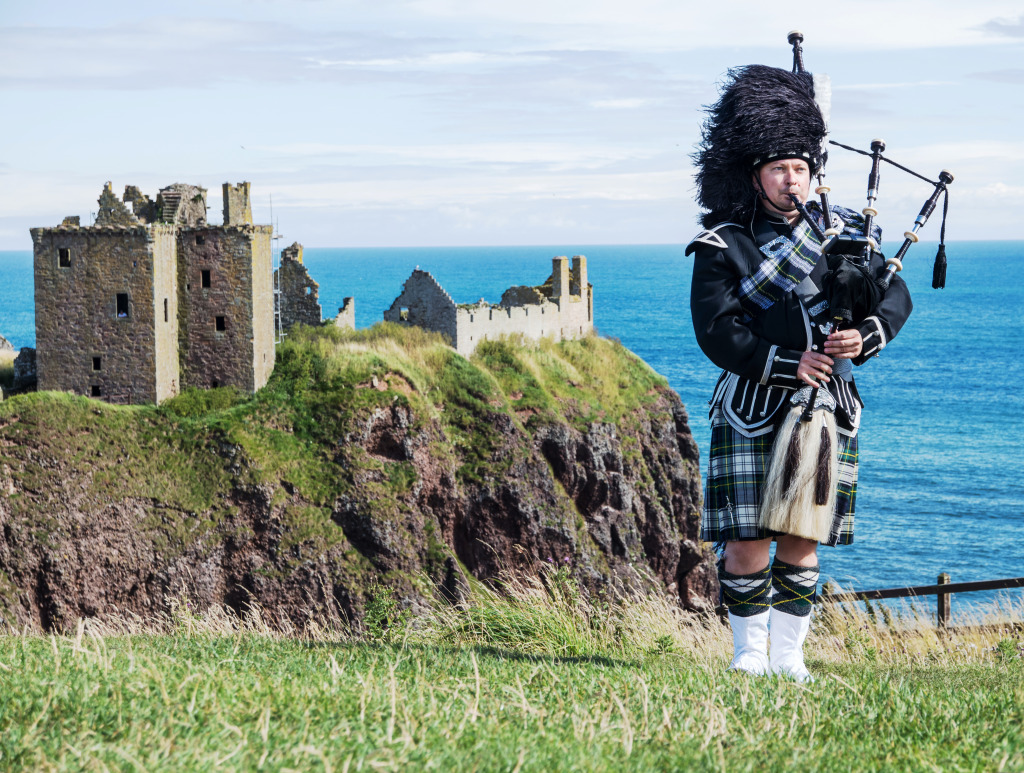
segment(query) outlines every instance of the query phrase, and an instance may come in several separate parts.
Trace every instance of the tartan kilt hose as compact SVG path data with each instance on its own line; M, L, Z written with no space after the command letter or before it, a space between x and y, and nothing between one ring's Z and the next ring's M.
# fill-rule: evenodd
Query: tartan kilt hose
M770 460L775 431L756 437L748 438L738 432L728 423L719 406L713 412L709 465L705 488L702 521L702 540L717 543L741 540L756 540L779 535L758 527L758 513L766 464ZM849 544L853 542L858 459L858 439L839 433L838 488L835 514L828 545Z

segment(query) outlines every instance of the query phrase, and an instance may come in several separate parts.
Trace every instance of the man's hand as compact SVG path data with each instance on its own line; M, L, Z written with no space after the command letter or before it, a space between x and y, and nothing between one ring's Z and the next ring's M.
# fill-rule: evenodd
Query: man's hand
M833 360L825 355L810 351L806 351L802 354L797 370L797 376L810 386L816 387L823 383L829 383L828 375L832 373Z
M861 353L863 346L862 336L858 330L854 329L837 331L829 335L824 344L824 350L827 354L836 359L853 359Z

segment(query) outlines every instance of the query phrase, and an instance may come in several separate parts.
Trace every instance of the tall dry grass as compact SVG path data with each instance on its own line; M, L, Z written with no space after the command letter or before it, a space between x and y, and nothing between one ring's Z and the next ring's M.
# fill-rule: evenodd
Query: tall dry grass
M414 618L404 611L386 586L375 586L370 613L380 617L371 624L342 625L310 617L301 628L290 624L270 625L255 602L240 614L219 604L200 609L184 595L168 598L165 612L144 618L132 614L79 621L77 636L107 637L126 636L251 636L274 641L292 639L314 643L359 643L367 640L392 644L456 648L488 647L526 655L565 657L597 656L628 660L672 653L711 670L728 662L732 649L731 630L717 616L683 611L669 594L625 590L597 598L583 594L566 568L551 566L532 578L508 574L491 585L473 581L464 602L454 606L438 597ZM919 604L817 604L805 650L808 661L824 670L839 664L864 663L883 666L956 665L990 661L1000 662L1024 655L1024 600L1007 595L992 603L976 605L959 617L957 627L937 628L931 611Z

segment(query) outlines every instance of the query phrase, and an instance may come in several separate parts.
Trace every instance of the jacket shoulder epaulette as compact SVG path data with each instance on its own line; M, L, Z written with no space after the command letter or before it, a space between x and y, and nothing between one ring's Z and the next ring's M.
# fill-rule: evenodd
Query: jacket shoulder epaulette
M718 249L725 249L729 246L718 230L730 227L742 228L738 224L730 222L722 222L702 231L693 238L686 248L685 255L689 255L696 250L698 245L706 245Z

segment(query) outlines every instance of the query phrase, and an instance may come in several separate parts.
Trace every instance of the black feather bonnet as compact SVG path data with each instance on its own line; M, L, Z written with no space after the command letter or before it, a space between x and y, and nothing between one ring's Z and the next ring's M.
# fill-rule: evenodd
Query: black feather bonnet
M757 203L751 172L759 165L782 158L802 158L808 161L813 174L828 158L822 146L826 133L826 125L815 99L813 79L810 73L797 73L762 65L751 65L730 70L717 103L706 108L707 118L702 127L702 139L693 158L696 165L697 201L706 212L700 218L705 228L724 221L744 223L751 218Z

